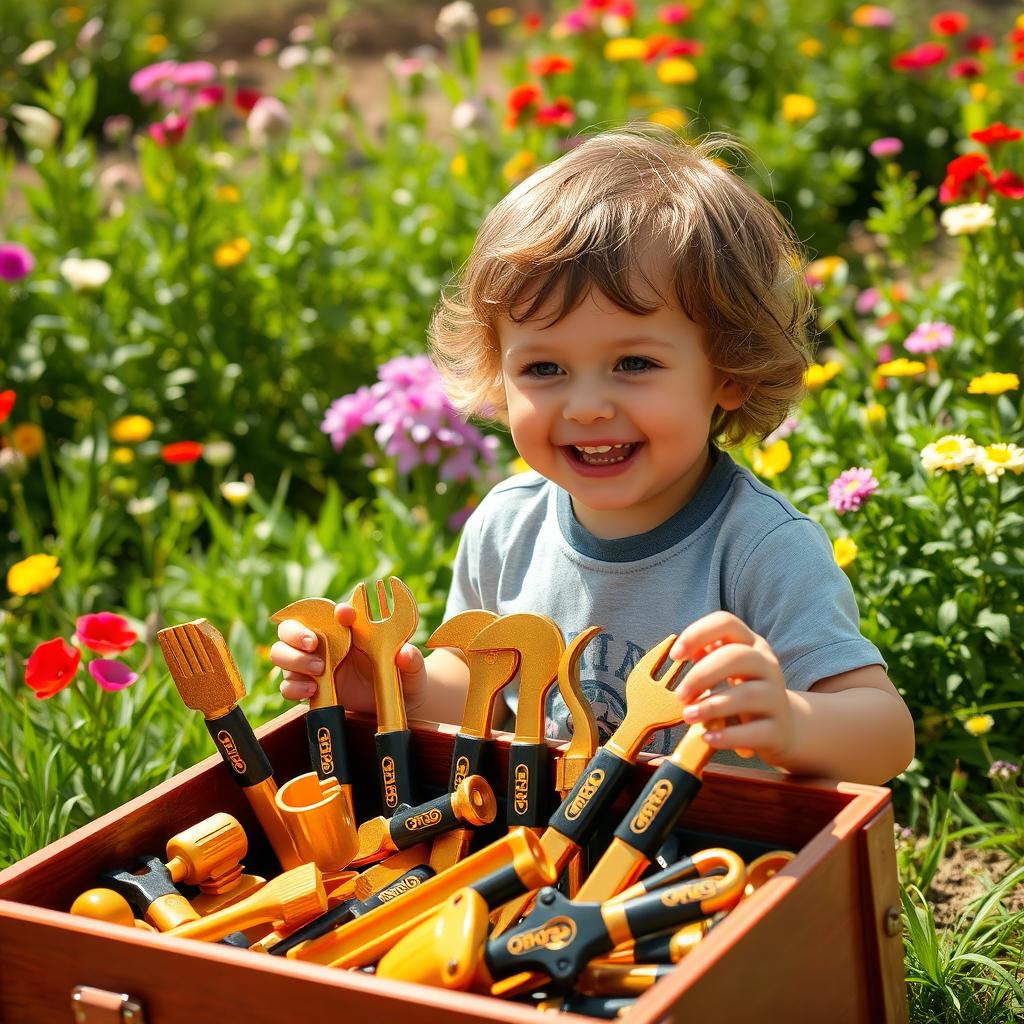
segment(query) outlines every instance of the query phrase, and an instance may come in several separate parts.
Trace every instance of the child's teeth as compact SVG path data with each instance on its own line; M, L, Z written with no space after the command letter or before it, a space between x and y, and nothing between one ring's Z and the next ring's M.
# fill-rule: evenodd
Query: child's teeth
M611 450L612 446L608 445L594 447L576 446L579 450L589 454L602 454ZM617 445L614 447L621 447L621 445Z

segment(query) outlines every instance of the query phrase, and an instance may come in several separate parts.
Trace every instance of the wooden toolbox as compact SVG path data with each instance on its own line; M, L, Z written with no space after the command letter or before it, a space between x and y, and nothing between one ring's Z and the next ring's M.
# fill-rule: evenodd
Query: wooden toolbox
M135 1024L223 1024L227 1022L364 1022L411 1021L448 1024L464 1021L537 1022L538 1011L524 1004L408 984L208 943L175 939L66 914L76 896L95 885L99 870L130 866L141 853L162 854L169 837L216 811L232 812L243 823L251 841L246 870L269 875L278 870L246 801L216 754L208 760L0 873L0 1020L14 1024L129 1020ZM637 1024L671 1021L743 1022L826 1021L830 1024L902 1024L907 1018L891 802L888 789L787 777L774 773L710 766L702 788L680 825L680 842L728 845L730 838L750 849L786 848L798 852L792 863L736 908L673 972L642 996L624 1018ZM258 731L279 784L309 769L302 709L295 708ZM413 722L417 777L425 799L446 790L455 729ZM373 720L350 715L349 736L352 768L373 763ZM497 793L503 794L509 736L502 734L488 774ZM369 771L365 785L355 790L360 820L377 812ZM638 765L632 786L619 803L623 814L658 761ZM132 1001L119 1009L88 1008L90 1000L102 1002L104 991L113 1007L124 992ZM73 991L84 984L98 991L73 1004Z

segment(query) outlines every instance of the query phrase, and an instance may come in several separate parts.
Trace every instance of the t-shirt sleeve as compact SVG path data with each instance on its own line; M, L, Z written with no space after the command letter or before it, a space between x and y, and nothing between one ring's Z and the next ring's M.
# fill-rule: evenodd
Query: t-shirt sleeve
M730 604L736 615L770 643L781 665L789 689L806 690L823 678L869 665L887 666L878 648L861 635L859 612L851 583L834 558L829 539L821 526L807 519L793 519L779 525L758 542L742 562L733 584Z
M458 545L453 566L453 574L444 614L444 621L465 610L484 608L479 588L480 512L479 506L465 523Z

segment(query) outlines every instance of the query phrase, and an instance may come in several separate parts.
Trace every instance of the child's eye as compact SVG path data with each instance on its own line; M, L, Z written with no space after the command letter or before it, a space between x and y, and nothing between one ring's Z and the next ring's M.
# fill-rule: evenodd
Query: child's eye
M639 356L625 356L620 360L618 365L621 370L628 373L634 373L641 372L656 367L655 363L645 357Z
M520 374L525 376L540 377L548 377L557 375L562 372L560 367L553 362L539 361L527 364L520 369Z

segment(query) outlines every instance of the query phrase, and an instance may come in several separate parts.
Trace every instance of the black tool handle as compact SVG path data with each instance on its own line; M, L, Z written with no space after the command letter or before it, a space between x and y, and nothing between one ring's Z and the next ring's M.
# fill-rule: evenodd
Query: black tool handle
M624 902L623 909L629 929L635 939L670 928L677 928L685 924L709 916L701 903L719 894L721 876L707 876L657 890Z
M577 992L571 992L565 996L560 1008L564 1012L605 1019L616 1020L632 1009L639 997L608 996L594 996L584 995Z
M390 818L401 804L415 805L414 789L412 781L411 742L411 730L398 730L390 732L378 732L375 737L382 810L383 817Z
M665 760L657 769L613 835L645 856L649 861L653 860L669 834L692 801L701 786L701 779L670 762Z
M349 769L345 731L345 710L341 705L307 710L305 718L311 766L321 780L333 778L343 785L351 785L351 777Z
M589 763L586 770L551 818L549 824L563 835L581 847L585 846L605 819L613 803L629 779L633 767L631 763L601 747Z
M458 733L455 738L452 755L452 759L449 783L449 791L454 792L462 781L470 775L482 774L480 770L485 752L492 741L489 737L479 737Z
M358 917L395 900L415 889L434 876L436 872L428 865L421 865L411 869L389 885L381 889L353 908L353 916Z
M508 785L506 819L509 827L541 827L547 824L547 807L550 790L549 779L549 760L547 746L542 742L538 744L513 742L509 749Z
M398 850L403 850L417 843L430 840L443 833L459 827L462 823L454 808L454 799L452 793L446 793L439 797L414 807L400 805L388 822L389 835Z
M246 788L259 784L273 776L273 769L242 710L237 706L225 715L215 719L206 719L206 726L231 774L241 787Z

